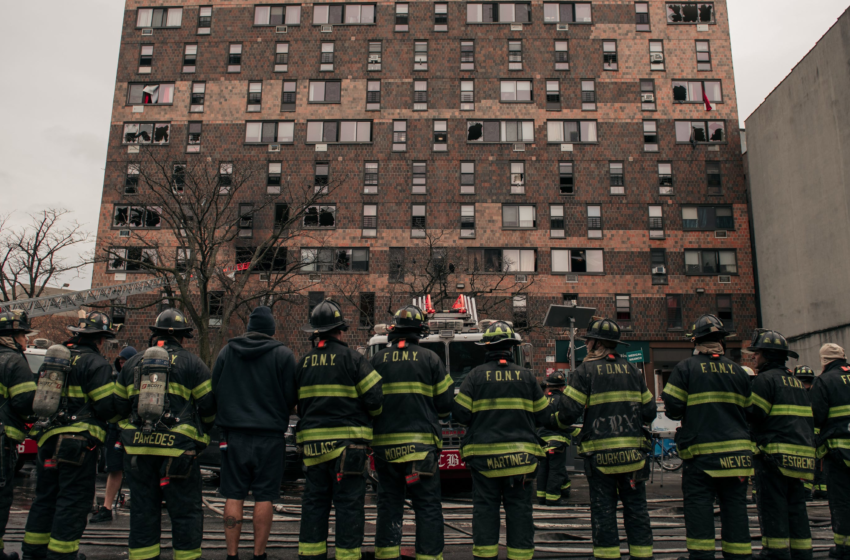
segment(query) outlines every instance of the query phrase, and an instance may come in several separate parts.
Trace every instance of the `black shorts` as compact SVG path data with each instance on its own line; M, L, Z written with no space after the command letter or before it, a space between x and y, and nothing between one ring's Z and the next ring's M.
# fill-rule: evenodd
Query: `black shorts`
M115 449L115 443L120 440L121 430L116 424L110 424L108 428L106 439L104 445L105 459L105 473L123 471L123 465L124 453L123 449Z
M223 433L223 441L227 441L227 449L221 452L221 474L220 493L227 499L244 500L250 492L256 502L274 501L280 498L280 488L284 473L286 449L285 438L266 435L254 435L244 432L231 430Z

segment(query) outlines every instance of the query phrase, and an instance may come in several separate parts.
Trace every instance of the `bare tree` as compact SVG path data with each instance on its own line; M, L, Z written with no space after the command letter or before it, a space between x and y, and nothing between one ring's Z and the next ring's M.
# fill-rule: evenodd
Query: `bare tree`
M40 297L48 286L55 285L67 273L79 273L80 269L91 262L87 257L74 254L92 240L92 236L77 220L71 220L67 210L50 208L30 215L30 223L17 228L6 227L10 216L0 217L0 289L5 300L26 299Z
M169 281L165 292L172 305L176 304L192 321L197 331L198 353L206 363L211 364L227 335L232 318L245 320L251 308L261 302L268 305L294 297L303 287L302 268L315 265L289 248L305 242L313 248L324 245L323 227L333 225L336 209L321 205L322 198L333 192L342 182L315 184L314 177L291 174L270 180L267 176L267 161L237 160L227 163L214 163L208 158L177 164L151 150L143 152L134 169L135 180L128 187L134 190L133 205L116 205L113 217L113 226L130 230L126 246L102 248L108 271L142 271L163 277Z

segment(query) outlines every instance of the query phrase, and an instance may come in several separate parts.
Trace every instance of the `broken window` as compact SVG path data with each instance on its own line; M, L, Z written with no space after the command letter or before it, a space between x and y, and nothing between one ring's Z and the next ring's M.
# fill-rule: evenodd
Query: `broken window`
M722 195L722 187L721 166L719 161L706 161L707 189L707 194L712 195Z
M274 207L274 229L279 230L288 224L290 217L289 204L285 203L276 203Z
M570 250L556 249L551 249L551 271L553 274L572 273L604 273L604 256L602 250L590 250L574 249Z
M516 295L512 297L513 305L513 318L514 326L518 328L528 328L528 308L527 304L528 300L528 296L523 294L524 295Z
M597 121L547 121L548 142L555 143L572 143L597 142Z
M714 5L712 3L696 2L676 2L667 4L667 22L673 24L708 24L715 23Z
M329 162L316 162L315 166L314 181L314 192L318 194L328 194L329 178Z
M139 8L137 11L137 28L177 28L181 27L182 21L182 8Z
M186 163L174 163L172 170L172 188L174 193L177 194L183 193L186 183Z
M467 121L467 141L472 142L533 142L534 121Z
M467 3L467 23L530 23L531 4L527 3Z
M332 205L314 205L306 208L303 217L303 226L306 228L335 228L335 220L336 206Z
M107 250L108 259L107 262L107 269L110 271L122 271L126 270L126 266L127 250L122 248L111 248Z
M673 87L673 98L676 103L705 103L705 96L712 103L723 103L721 83L719 80L703 81L678 81L674 80L672 83Z
M170 137L170 123L129 123L124 125L123 144L168 144Z
M365 248L339 248L337 249L301 249L302 272L369 272L369 249Z
M575 3L543 3L544 17L544 23L592 23L591 2L579 2Z
M721 143L726 141L725 132L725 121L675 121L677 143Z
M161 208L157 207L131 206L127 205L115 205L113 213L113 227L119 228L150 229L159 229L161 226Z
M150 266L155 266L158 260L156 250L152 248L133 247L129 247L125 249L119 249L113 250L115 256L111 264L121 266L124 268L115 268L112 270L125 270L129 272L133 272L145 270Z
M294 136L294 122L283 121L277 122L246 122L245 143L261 144L280 143L292 143Z
M157 104L161 105L173 103L174 86L173 82L168 84L130 84L128 88L128 99L127 104L132 105L140 105Z
M238 230L238 237L253 237L253 224L254 223L253 216L254 208L253 204L239 204L239 218L237 226Z
M254 24L256 26L299 25L300 23L301 5L289 5L285 6L279 5L272 6L255 6Z
M124 194L138 194L139 179L140 173L140 166L136 163L128 164L125 181Z

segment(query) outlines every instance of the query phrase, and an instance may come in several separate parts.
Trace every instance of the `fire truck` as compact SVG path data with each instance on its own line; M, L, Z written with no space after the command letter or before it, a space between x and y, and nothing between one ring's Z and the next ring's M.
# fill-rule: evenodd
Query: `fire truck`
M485 361L486 347L475 344L482 339L485 329L496 320L479 320L475 299L461 294L449 310L436 311L432 306L430 296L414 299L412 303L427 313L430 335L419 340L419 345L435 352L444 363L454 382L454 394L458 393L460 385L471 370ZM461 442L467 429L449 418L442 423L442 450L439 462L441 477L446 478L470 477L469 472L460 455ZM387 326L379 323L375 328L376 335L368 341L367 356L371 358L388 345ZM526 343L514 347L514 362L531 370L533 346Z

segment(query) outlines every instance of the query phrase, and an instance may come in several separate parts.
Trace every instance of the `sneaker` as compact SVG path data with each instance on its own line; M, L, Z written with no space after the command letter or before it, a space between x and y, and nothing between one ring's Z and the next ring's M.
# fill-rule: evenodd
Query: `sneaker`
M96 523L111 522L113 519L113 515L112 511L108 509L103 506L100 506L97 513L94 514L90 519L90 523Z

